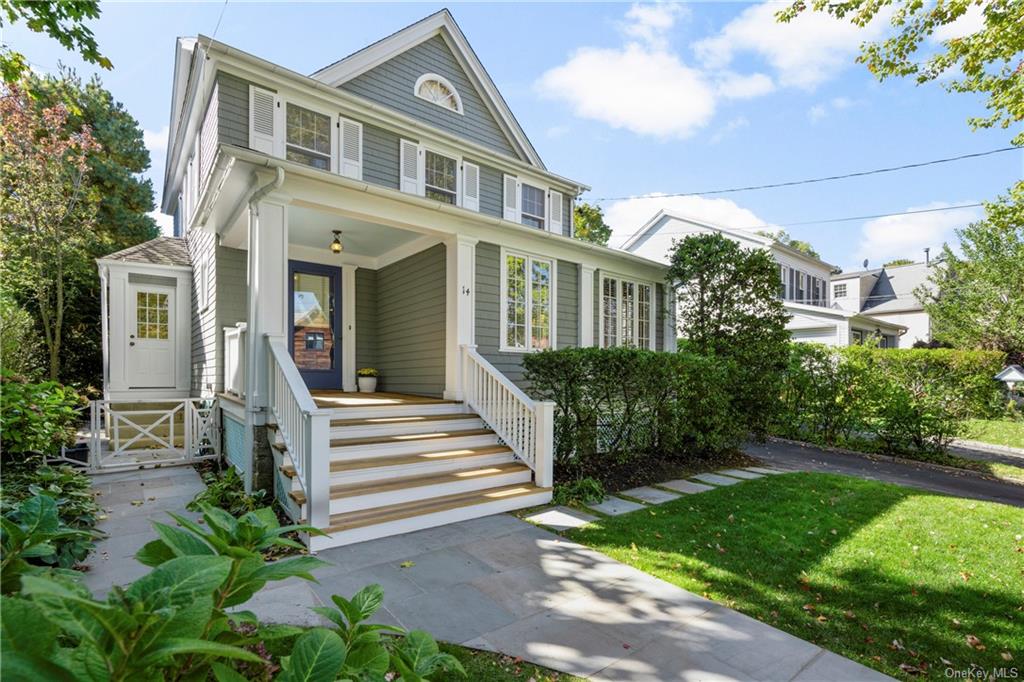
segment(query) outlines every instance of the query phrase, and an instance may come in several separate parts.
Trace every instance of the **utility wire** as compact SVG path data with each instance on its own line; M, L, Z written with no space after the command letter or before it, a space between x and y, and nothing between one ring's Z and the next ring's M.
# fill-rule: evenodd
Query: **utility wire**
M644 198L655 199L659 198L722 194L811 184L899 171L987 156L1014 150L1021 151L1020 147L1011 146L987 151L903 165L837 175L815 178L758 185L754 185L731 188L702 191L659 194L650 196L631 196L609 197L594 199L594 203Z
M229 0L225 0L222 6L212 35L211 40L215 39L220 25L224 15L228 1Z

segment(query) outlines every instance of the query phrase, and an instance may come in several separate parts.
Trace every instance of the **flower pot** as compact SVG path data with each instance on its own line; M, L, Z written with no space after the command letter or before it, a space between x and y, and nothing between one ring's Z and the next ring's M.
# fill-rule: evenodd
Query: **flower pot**
M371 393L376 391L378 377L357 377L358 387L359 392Z

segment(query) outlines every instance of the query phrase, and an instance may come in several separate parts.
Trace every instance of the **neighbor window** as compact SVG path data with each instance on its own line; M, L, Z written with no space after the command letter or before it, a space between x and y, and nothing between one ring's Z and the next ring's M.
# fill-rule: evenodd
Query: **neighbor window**
M619 345L652 348L652 313L653 291L650 284L609 277L604 277L601 284L602 297L601 306L602 324L602 347L611 347Z
M325 344L325 336L323 332L305 332L305 350L324 350Z
M504 258L504 274L502 284L503 326L504 332L502 347L507 350L542 350L552 347L554 308L553 286L554 278L554 266L551 260L536 258L525 254L507 253Z
M136 304L136 336L140 339L152 339L165 340L169 338L169 320L168 295L164 293L146 292L139 291L137 295Z
M847 294L847 284L843 283L834 285L833 292L833 297L845 297Z
M288 102L286 120L286 159L323 170L331 170L331 117L293 104Z
M544 229L545 225L545 191L541 189L522 183L521 190L521 220L522 224L537 228Z
M425 172L424 177L425 197L454 205L457 203L457 160L428 150L425 153Z

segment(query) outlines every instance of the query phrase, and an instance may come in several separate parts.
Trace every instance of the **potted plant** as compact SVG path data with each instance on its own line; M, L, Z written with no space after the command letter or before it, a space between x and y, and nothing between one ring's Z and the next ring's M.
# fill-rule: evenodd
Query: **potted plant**
M371 393L376 391L379 373L377 369L368 367L366 368L361 368L357 370L357 379L359 392Z

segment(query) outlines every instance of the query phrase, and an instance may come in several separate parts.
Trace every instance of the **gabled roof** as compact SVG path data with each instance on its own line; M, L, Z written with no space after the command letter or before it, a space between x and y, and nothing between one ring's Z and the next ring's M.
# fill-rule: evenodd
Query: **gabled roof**
M96 260L103 261L112 261L188 267L191 266L186 240L179 238L162 236L113 253Z
M443 9L405 28L313 73L310 77L333 87L338 87L403 52L437 35L443 38L478 91L491 113L502 128L513 147L520 151L525 159L542 170L547 170L541 159L448 9Z
M862 309L873 314L920 310L924 308L916 298L915 291L920 286L929 286L928 279L935 262L929 264L919 263L882 269L870 293L864 302Z

